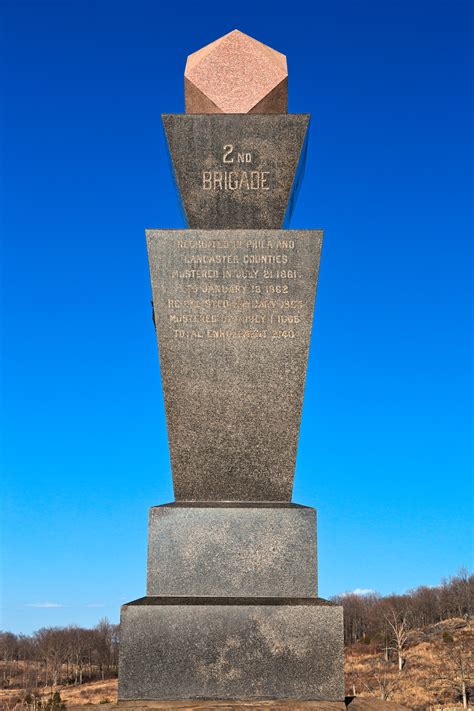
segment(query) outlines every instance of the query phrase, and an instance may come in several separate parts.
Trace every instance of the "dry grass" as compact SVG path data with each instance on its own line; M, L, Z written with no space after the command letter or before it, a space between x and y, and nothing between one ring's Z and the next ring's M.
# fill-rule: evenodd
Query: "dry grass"
M440 660L440 652L448 648L447 643L443 641L443 634L449 634L455 644L462 640L474 657L474 625L461 620L450 620L417 632L416 637L405 653L406 663L402 672L398 673L397 665L394 661L384 664L382 655L375 646L360 644L354 645L346 650L346 673L347 695L353 694L353 683L358 697L381 699L383 687L388 693L388 699L416 711L450 711L462 708L462 704L456 700L453 692L440 680L443 664ZM62 698L69 706L98 705L115 704L117 700L117 679L87 683L79 686L62 686L58 688ZM25 695L21 689L0 689L0 709L14 709L16 701ZM44 697L49 698L50 688Z
M357 696L382 698L382 688L388 689L388 699L418 711L437 711L462 708L462 703L456 698L455 692L444 682L440 678L445 671L440 653L448 651L447 643L443 641L443 632L447 632L452 638L454 644L463 641L474 655L474 626L461 620L450 620L431 627L417 635L418 639L405 652L406 663L400 674L395 660L386 664L380 651L370 647L363 649L364 645L355 645L346 651L346 681L348 693L352 693L354 683Z
M116 703L117 699L117 679L112 680L98 681L83 685L83 688L79 687L65 687L60 691L62 699L69 705L75 704L79 705L91 703L94 704L107 703Z
M116 703L117 699L117 679L101 681L86 683L79 686L60 686L54 689L60 692L61 699L65 701L67 705L75 705ZM16 701L20 700L24 695L23 689L10 689L8 690L0 690L0 709L6 709L13 708ZM52 690L49 687L46 692L41 689L41 694L46 701L49 698Z

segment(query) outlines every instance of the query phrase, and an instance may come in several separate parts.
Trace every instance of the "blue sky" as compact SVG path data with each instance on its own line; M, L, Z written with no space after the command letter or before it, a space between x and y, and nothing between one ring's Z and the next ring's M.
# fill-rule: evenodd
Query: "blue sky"
M422 584L433 585L462 566L472 567L472 358L471 203L470 2L461 0L341 0L259 5L252 12L237 4L85 1L27 1L1 2L3 83L2 112L2 430L3 434L2 627L18 632L71 623L91 625L104 615L117 622L120 604L145 594L147 507L173 499L156 344L152 322L144 228L183 226L165 154L160 112L182 112L185 56L232 29L238 28L288 55L290 111L313 114L307 168L291 227L326 229L293 499L318 508L320 591L323 597L358 588L400 592Z

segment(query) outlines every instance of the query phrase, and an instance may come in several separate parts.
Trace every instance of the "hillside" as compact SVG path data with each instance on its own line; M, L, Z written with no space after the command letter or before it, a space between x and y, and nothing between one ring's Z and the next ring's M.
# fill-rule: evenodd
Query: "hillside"
M466 682L466 696L474 702L472 684L472 676L474 656L474 626L472 621L454 618L422 629L416 629L411 632L404 655L403 669L399 672L396 658L385 663L385 656L372 644L356 643L346 648L346 663L345 667L347 692L362 697L368 696L388 699L404 705L417 711L433 711L437 709L462 708L462 676Z
M464 665L464 675L468 678L474 658L474 623L461 618L453 618L424 628L411 630L404 654L403 670L399 671L396 655L389 650L389 661L385 661L385 654L381 653L380 646L366 640L349 646L346 650L346 684L347 694L359 697L385 699L418 711L432 711L446 709L462 708L462 683L460 665ZM56 687L68 706L115 703L117 696L117 679L111 679L81 684ZM19 705L25 694L19 687L0 690L0 707L9 711L27 707ZM469 682L467 680L466 693L469 698Z

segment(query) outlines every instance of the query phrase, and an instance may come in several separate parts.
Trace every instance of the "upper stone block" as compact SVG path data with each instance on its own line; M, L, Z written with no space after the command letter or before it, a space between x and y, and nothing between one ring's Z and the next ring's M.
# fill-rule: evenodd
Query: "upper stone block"
M188 56L185 72L185 113L286 113L288 105L287 81L288 77L286 56L239 31L235 30Z

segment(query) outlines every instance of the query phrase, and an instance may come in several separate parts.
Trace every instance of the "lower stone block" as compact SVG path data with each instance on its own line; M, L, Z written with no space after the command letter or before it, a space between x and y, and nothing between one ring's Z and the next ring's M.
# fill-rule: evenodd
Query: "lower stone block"
M121 614L121 635L119 681L119 701L166 699L305 699L337 701L344 699L342 607L333 605L319 598L208 598L146 597L122 606Z

